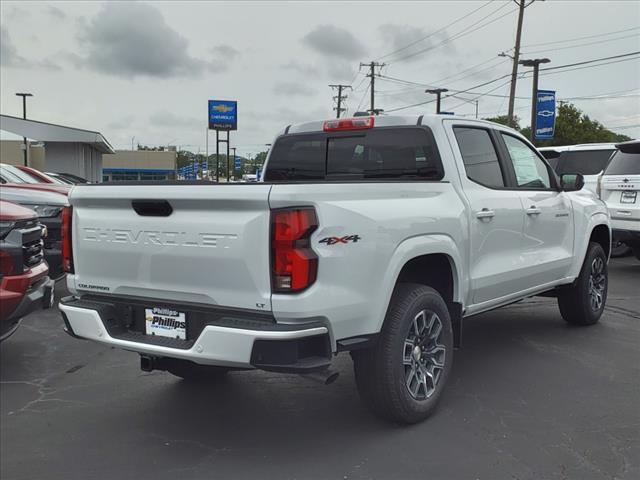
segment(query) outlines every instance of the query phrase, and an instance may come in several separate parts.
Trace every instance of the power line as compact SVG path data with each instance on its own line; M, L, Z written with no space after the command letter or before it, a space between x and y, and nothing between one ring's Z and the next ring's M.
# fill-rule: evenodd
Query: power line
M368 84L366 88L356 109L356 112L360 111L360 109L365 99L370 85Z
M478 67L492 62L498 60L498 57L493 57L487 60L486 60L466 69L460 71L453 75L450 75L434 81L434 83L440 83L444 81L449 80L458 76L463 73L473 70ZM494 66L497 66L506 61L507 60L503 60Z
M586 68L592 68L610 64L633 60L636 58L626 58L631 56L640 54L640 51L623 54L578 62L570 64L562 65L540 69L542 71L556 70L564 68L578 66L578 68L572 68L568 70L562 70L552 73L559 73ZM510 76L511 75L507 74L492 80L474 86L465 90L452 92L455 94L467 93L471 91L501 80ZM427 101L387 110L388 113L431 103L431 101ZM478 98L489 94L505 84L483 93ZM593 63L603 61L605 60L614 60L610 62L602 63L596 65L589 65ZM530 71L522 74L520 78L523 78L529 76ZM391 77L381 77L384 78L393 78Z
M523 53L528 55L531 54L550 52L554 52L568 49L579 48L581 47L605 43L634 37L638 37L639 34L632 34L634 35L629 35L615 38L611 39L599 40L598 41L590 42L569 46L556 48L550 50L546 49L537 50L524 52Z
M622 58L640 54L640 51L636 51L634 52L606 57L579 62L551 67L547 67L539 70L543 71L547 71L576 66L588 64L606 60Z
M464 28L464 29L443 41L437 44L417 51L396 59L392 59L389 63L396 63L432 50L452 42L487 26L516 11L518 9L513 9L506 13L472 29L469 29L473 26L487 18L503 8L509 5L508 3L504 3L503 5L478 21Z
M379 79L390 81L401 84L408 84L415 85L415 88L429 88L432 86L428 84L422 84L413 82L405 81L393 77L383 76L379 76ZM472 88L473 89L478 88L510 76L510 74L506 74L493 80ZM467 93L470 89L464 90L459 90L449 89L450 92L452 92L449 96L457 95L463 93ZM501 98L508 98L508 95L487 95L492 97ZM516 97L516 99L529 100L529 97Z
M598 58L579 62L540 69L541 72L544 71L564 69L571 67L586 65L607 60L612 60L624 58L640 54L640 51L617 55ZM506 74L491 80L487 81L464 90L450 90L454 93L460 94L465 93L501 80L510 76L510 74ZM379 78L395 81L407 84L415 85L423 87L430 87L431 85L405 80L387 76L380 76ZM616 62L610 62L592 66L595 67L612 63L618 63ZM635 60L633 59L629 59L624 61ZM528 72L523 75L528 76Z
M595 38L631 31L640 29L640 27L634 27L626 29L620 30L598 34L573 38L569 39L547 42L523 45L522 48L527 48L537 46L554 45L552 44L565 43L580 40Z
M378 60L381 60L397 53L405 50L410 47L427 39L443 31L470 16L485 7L491 3L496 0L489 0L489 1L465 15L461 17L441 28L419 39L412 42L405 46L384 55L378 58Z

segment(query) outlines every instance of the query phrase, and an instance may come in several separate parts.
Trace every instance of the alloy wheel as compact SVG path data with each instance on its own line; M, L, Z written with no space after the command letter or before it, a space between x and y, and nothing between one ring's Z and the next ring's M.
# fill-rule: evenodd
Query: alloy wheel
M591 266L589 280L589 287L588 289L590 306L593 312L598 311L603 307L604 297L606 285L606 277L604 271L604 261L601 257L597 257L592 261Z
M405 339L403 349L403 363L405 371L405 384L411 396L417 400L425 400L433 394L444 370L446 354L446 348L441 339L443 332L443 323L436 313L428 310L423 310L415 316Z

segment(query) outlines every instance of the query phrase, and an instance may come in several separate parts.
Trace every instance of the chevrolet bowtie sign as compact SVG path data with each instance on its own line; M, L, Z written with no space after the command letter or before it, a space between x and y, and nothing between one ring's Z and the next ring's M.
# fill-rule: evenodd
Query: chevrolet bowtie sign
M208 119L209 129L214 130L237 130L237 101L213 100L208 100Z
M537 94L536 109L535 139L539 140L548 139L552 139L554 135L556 108L556 92L548 90L538 90Z

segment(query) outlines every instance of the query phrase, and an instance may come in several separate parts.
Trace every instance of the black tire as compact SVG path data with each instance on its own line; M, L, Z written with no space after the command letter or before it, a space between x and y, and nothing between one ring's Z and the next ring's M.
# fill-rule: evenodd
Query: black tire
M580 274L572 286L560 290L558 297L558 305L563 319L570 324L577 325L592 325L598 322L605 308L608 288L608 278L607 257L601 245L593 242L589 244ZM594 293L590 288L592 284L596 286L602 285L602 290L596 288L601 297L599 302L593 298ZM601 261L602 268L601 275L592 276L594 265L598 265Z
M230 369L224 367L201 365L185 360L169 358L164 358L166 371L167 371L175 376L179 377L186 381L193 382L212 382L219 381L224 378Z
M420 284L400 283L394 291L380 335L375 346L367 349L352 352L357 387L363 401L376 414L386 419L400 423L415 423L425 419L434 411L451 371L453 356L453 337L450 316L446 304L438 292L431 288ZM411 334L421 327L418 323L424 326L422 330L427 336L434 335L422 350L415 351L416 344L420 348L417 335L411 341ZM416 381L409 382L412 387L418 385L417 392L410 393L406 380L412 378ZM435 354L437 362L443 364L437 368L429 356ZM429 378L422 373L430 370ZM437 323L441 325L436 336ZM433 390L428 394L430 386Z

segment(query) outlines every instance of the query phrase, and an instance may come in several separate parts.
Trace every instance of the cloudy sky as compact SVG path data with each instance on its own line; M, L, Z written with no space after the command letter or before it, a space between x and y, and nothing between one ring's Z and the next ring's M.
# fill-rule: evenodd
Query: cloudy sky
M507 111L508 78L486 83L510 73L510 60L496 55L513 47L517 16L514 1L336 2L10 2L0 2L0 112L9 115L21 115L21 102L14 92L32 92L28 108L30 118L100 131L117 149L130 147L132 138L145 145L175 144L191 150L205 152L207 99L236 99L239 104L239 130L231 136L241 155L259 152L283 126L307 119L320 119L332 116L333 99L329 83L352 84L347 104L349 112L368 108L368 81L358 64L374 60L387 63L376 83L376 107L410 116L434 111L434 103L402 109L431 99L424 91L426 85L465 92L443 100L443 109L473 116L477 97L481 116L503 114ZM553 67L640 51L640 3L636 1L548 1L535 1L526 9L522 44L525 58L548 57ZM557 90L559 98L571 99L593 118L621 133L640 138L640 58L624 56L605 66L553 70L540 77L540 88ZM516 112L527 125L531 79L527 76L518 82Z

